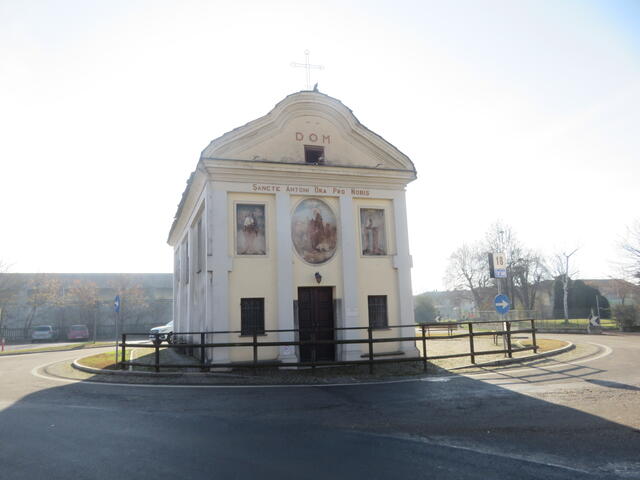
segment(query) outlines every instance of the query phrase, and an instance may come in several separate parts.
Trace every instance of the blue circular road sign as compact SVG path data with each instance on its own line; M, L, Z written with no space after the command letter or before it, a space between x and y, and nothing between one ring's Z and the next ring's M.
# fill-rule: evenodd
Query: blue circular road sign
M495 297L494 302L495 308L498 313L503 315L509 312L510 308L510 301L508 295L500 294Z

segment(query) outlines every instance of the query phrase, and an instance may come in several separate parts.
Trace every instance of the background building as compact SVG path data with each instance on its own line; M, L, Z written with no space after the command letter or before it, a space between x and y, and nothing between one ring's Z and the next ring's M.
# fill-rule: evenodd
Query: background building
M115 296L120 294L122 306L120 314L121 330L132 332L146 332L149 328L169 322L172 317L173 288L171 274L101 273L0 273L0 327L7 338L17 340L30 337L30 330L37 325L52 325L62 333L69 325L86 324L92 335L95 323L98 338L113 338L115 334L115 315L113 305Z

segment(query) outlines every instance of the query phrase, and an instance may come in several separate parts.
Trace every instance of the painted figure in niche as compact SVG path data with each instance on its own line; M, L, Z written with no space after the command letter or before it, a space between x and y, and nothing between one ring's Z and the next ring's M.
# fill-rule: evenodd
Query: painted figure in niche
M335 252L337 243L337 226L335 216L329 206L321 200L315 199L308 199L301 202L294 211L292 218L292 241L297 253L308 263L316 264L323 263L332 258Z
M313 211L313 215L311 219L308 223L308 231L311 244L311 249L315 251L321 251L321 245L324 239L324 223L319 209L315 208Z
M362 255L386 255L386 240L384 218L384 209L361 209L360 212L361 219Z
M239 255L266 255L265 220L265 205L259 205L237 204L236 209L236 221L237 225L236 246L236 253Z

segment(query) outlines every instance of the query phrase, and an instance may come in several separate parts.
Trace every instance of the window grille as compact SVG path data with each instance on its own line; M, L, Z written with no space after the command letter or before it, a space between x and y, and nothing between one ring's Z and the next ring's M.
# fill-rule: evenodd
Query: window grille
M369 326L376 329L388 328L387 301L387 295L374 295L368 297Z
M204 243L202 223L202 218L200 218L197 223L196 234L196 273L200 273L203 269L204 257Z
M264 319L264 298L241 298L241 335L247 335L260 334L265 334Z
M189 283L189 278L190 274L189 267L189 241L188 234L182 244L181 250L183 251L183 263L182 261L183 269L183 273L182 278L184 278L184 283L187 284Z
M176 283L180 283L181 273L180 257L181 251L179 247L177 248L175 252L174 257L174 276Z

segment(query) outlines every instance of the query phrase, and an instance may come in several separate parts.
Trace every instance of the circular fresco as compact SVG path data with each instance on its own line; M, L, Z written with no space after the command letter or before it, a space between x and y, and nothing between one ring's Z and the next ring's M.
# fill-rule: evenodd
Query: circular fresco
M298 204L292 216L292 240L295 249L302 259L311 264L321 264L331 259L335 253L337 242L337 223L334 213L326 203L318 199L306 199Z

